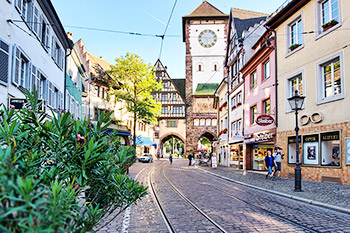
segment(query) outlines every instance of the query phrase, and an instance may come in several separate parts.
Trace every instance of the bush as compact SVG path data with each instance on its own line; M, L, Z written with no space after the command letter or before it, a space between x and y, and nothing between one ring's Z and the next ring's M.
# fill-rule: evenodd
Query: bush
M121 147L116 133L108 134L104 133L110 123L110 114L101 114L96 124L92 124L89 120L76 120L69 112L56 114L52 113L53 117L49 117L46 113L40 112L37 91L32 95L27 92L28 106L18 111L2 107L0 113L0 232L80 232L93 231L107 216L119 214L146 194L146 188L137 183L126 175L127 168L134 163L136 158L134 149L130 147Z

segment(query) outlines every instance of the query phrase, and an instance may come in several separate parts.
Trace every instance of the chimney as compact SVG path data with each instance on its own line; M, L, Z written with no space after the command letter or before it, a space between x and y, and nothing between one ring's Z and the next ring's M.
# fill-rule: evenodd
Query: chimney
M73 33L72 32L68 32L67 35L68 38L73 41Z

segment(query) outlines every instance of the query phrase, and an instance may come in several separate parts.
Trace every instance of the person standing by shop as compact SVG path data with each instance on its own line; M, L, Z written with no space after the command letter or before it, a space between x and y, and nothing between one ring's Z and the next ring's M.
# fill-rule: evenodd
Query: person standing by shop
M170 153L169 159L170 163L171 165L173 161L173 155Z
M267 155L264 160L265 160L265 164L268 169L268 173L266 175L266 179L268 178L272 179L273 177L272 169L275 164L276 167L276 163L273 156L272 157L272 153L269 149L267 152Z
M273 149L275 149L275 151L273 155L274 159L276 166L275 164L275 169L274 176L278 177L279 178L280 178L281 166L281 161L283 157L283 155L281 153L282 148L281 148L277 146Z

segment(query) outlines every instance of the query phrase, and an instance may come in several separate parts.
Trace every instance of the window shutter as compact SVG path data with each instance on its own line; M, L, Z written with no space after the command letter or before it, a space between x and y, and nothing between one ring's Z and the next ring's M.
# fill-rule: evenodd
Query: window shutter
M18 50L16 45L14 45L13 48L13 67L12 82L16 85L18 85L19 81L19 76L20 60L20 51Z
M63 68L65 55L64 52L64 50L63 49L59 49L61 50L61 55L60 60L61 58L60 64L60 68Z
M32 28L35 34L39 36L39 11L37 7L35 6L34 5L34 1L33 3L33 21Z
M25 80L25 88L30 92L32 92L32 87L31 83L32 77L31 79L32 67L32 63L30 62L28 62L27 70Z
M8 77L9 71L8 73L9 65L9 45L0 40L0 71L1 69L0 76L0 82L1 82L7 85L8 81Z
M32 28L33 22L33 16L34 2L28 2L27 5L28 9L27 10L27 17L26 19L28 20L26 20L30 28Z
M16 0L15 2L15 6L21 13L22 7L22 0Z
M31 79L32 87L31 85L32 91L33 93L35 89L37 91L38 91L37 78L37 68L33 65L32 64L31 73Z
M63 109L64 107L64 95L61 91L60 93L61 94L60 97L60 108Z
M49 48L49 40L50 30L48 24L46 24L45 37L45 45L48 50Z
M45 35L42 35L43 31L42 33L42 29L44 25L44 20L42 15L40 13L40 16L38 26L38 35L40 39L41 43L43 39L43 36Z
M51 56L55 61L55 39L53 35L52 39L51 48Z

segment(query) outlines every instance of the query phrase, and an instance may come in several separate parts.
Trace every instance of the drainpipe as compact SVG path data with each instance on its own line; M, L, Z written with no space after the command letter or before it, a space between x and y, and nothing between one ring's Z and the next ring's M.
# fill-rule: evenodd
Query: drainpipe
M69 53L67 55L67 51L65 51L66 55L65 56L64 73L64 92L63 90L64 95L63 100L64 98L63 109L65 112L66 108L66 91L67 85L66 86L67 73L67 66L68 58L71 54L72 53L72 49L69 49Z

